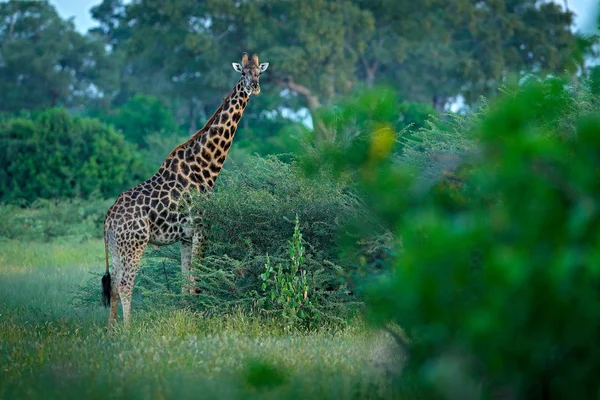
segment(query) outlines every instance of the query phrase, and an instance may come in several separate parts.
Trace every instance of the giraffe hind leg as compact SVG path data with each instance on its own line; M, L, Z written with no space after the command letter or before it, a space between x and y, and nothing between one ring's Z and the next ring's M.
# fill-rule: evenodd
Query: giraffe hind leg
M108 323L109 330L115 323L118 309L119 297L117 283L122 274L120 257L115 242L114 235L109 231L108 239L109 243L109 249L112 259L112 276L109 274L107 279L109 300L110 306L110 311ZM103 284L105 296L106 296L107 288L103 279Z
M119 253L122 271L121 275L116 283L119 298L120 298L123 311L123 318L125 326L128 327L130 323L131 315L131 303L135 279L138 267L144 250L147 244L147 240L143 242L129 243L125 245L127 249L126 252L120 249Z

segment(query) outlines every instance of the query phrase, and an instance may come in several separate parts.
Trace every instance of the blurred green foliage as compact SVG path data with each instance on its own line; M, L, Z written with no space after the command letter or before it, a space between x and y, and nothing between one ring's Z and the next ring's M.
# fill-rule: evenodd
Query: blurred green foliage
M97 120L88 118L72 117L65 109L49 109L32 118L17 117L1 119L0 124L0 200L12 202L21 201L30 203L39 198L64 198L98 196L102 198L114 196L140 178L138 174L142 165L139 156L121 134Z
M391 270L367 289L368 315L380 324L395 322L407 333L411 357L402 382L419 382L420 390L427 398L475 398L483 393L488 397L503 391L521 398L594 398L599 392L597 377L600 355L596 343L600 330L599 311L600 219L600 118L594 81L573 86L560 79L532 80L510 90L463 126L470 128L460 136L433 126L418 133L422 140L413 142L413 155L439 149L435 138L443 138L446 149L461 148L450 165L440 165L436 180L415 179L415 165L388 152L385 157L377 157L382 135L372 131L369 146L350 148L360 154L348 154L344 164L335 152L330 159L339 175L350 172L360 177L359 186L367 204L396 231L398 251Z
M396 132L401 132L405 130L417 130L426 126L428 120L433 116L437 115L437 111L426 104L412 103L405 101L401 101L398 95L392 88L383 86L358 91L353 95L340 100L330 107L324 107L319 114L319 118L323 123L328 141L333 142L348 142L360 135L380 128L384 126L389 128Z
M245 373L245 382L249 387L261 389L277 387L283 385L286 381L286 376L279 369L272 365L263 361L257 360L253 360L248 363Z
M73 21L62 19L57 12L56 8L47 1L18 1L12 0L0 3L0 94L0 113L15 113L25 110L35 110L60 106L78 108L87 106L104 90L109 90L114 80L115 63L107 54L104 38L79 33L75 28Z
M142 95L136 95L129 99L121 106L108 114L103 114L93 110L91 111L91 115L105 122L113 125L117 130L121 131L126 139L130 142L135 144L140 148L147 148L150 146L149 139L153 134L159 134L165 136L171 136L179 134L179 129L171 112L158 98L152 96Z

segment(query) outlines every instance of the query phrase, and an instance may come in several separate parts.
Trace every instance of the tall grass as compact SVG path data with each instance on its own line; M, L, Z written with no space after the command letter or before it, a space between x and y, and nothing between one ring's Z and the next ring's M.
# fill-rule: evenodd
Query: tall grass
M0 399L31 398L174 398L378 398L393 395L391 387L380 372L369 367L376 364L374 348L387 349L389 339L368 330L359 320L343 329L329 326L310 333L286 332L277 320L258 319L238 311L216 318L183 309L177 311L162 309L135 312L132 327L126 331L119 327L109 334L105 327L108 312L98 305L82 309L73 306L74 290L89 277L89 272L103 269L103 245L101 240L91 240L84 243L66 240L62 242L45 243L6 241L0 243Z

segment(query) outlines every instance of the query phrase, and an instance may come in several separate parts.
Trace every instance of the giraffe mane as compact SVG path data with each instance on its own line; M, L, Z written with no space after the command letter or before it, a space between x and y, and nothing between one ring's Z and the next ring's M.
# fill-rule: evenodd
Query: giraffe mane
M220 106L218 108L212 116L199 131L196 132L186 143L195 139L196 139L207 132L209 127L213 124L215 120L220 114L223 109L224 106L232 95L231 91L224 99Z
M224 99L221 104L211 117L200 130L199 130L189 139L185 142L177 146L167 157L168 158L170 157L180 149L187 145L189 143L196 140L201 136L207 133L208 129L214 122L220 114L223 109L224 105L230 98L233 92L230 92Z

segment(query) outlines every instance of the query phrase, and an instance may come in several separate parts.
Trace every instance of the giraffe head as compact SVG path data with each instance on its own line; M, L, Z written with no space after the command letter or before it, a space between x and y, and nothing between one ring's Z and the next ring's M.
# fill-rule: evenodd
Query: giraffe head
M260 92L259 78L262 72L263 72L268 68L269 64L268 62L259 64L258 58L257 54L253 55L250 61L247 54L243 52L242 63L232 63L233 69L242 74L242 79L245 85L245 89L248 93L259 94Z

